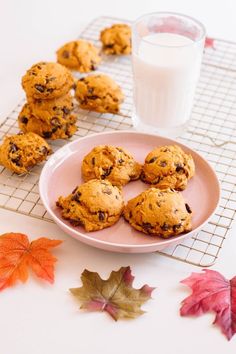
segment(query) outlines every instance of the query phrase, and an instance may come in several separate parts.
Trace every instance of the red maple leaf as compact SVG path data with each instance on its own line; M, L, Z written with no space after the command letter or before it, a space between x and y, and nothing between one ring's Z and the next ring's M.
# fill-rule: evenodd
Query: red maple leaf
M188 286L192 289L192 293L190 296L183 300L180 312L181 316L186 316L191 315L198 316L210 311L215 312L216 316L213 323L219 326L223 334L224 334L229 341L236 332L236 276L229 280L225 279L219 272L211 270L203 270L205 273L192 273L192 275L180 282Z
M19 233L7 233L0 236L0 291L15 284L19 280L22 282L26 282L28 278L28 270L29 268L39 277L51 283L54 281L54 263L56 262L56 258L49 252L49 249L55 247L63 241L57 240L52 240L45 238L40 238L30 243L28 238L26 235Z

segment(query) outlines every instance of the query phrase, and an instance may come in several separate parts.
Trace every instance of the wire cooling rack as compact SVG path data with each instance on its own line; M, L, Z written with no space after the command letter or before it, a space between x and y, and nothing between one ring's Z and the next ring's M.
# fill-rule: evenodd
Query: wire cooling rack
M194 106L188 130L178 140L198 151L213 165L221 183L222 196L219 208L208 224L195 236L186 240L177 246L166 249L159 253L185 262L204 267L211 266L217 259L221 248L234 219L236 206L236 133L235 129L236 105L236 43L218 39L214 40L214 48L205 48L201 77L197 88ZM88 134L114 130L131 129L132 125L131 119L132 111L132 84L131 65L129 57L114 57L103 57L103 64L99 67L99 71L106 73L115 79L121 86L126 96L120 115L90 112L76 108L79 130L71 139L72 140ZM18 176L0 166L0 206L6 209L38 218L52 221L41 202L38 191L38 181L42 166L36 166L29 175ZM89 24L87 28L81 33L80 38L92 41L99 46L99 32L105 27L118 22L130 23L124 20L106 17L99 17ZM24 103L23 100L5 120L0 127L0 140L7 134L13 134L18 132L17 117ZM59 140L51 143L54 151L67 142Z

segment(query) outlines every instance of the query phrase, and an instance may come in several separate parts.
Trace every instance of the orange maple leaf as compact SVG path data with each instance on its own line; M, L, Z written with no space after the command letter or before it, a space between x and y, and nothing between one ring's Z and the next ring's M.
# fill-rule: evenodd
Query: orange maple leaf
M15 284L19 280L23 283L27 281L29 268L39 277L53 284L54 281L54 264L57 260L49 251L49 249L57 246L63 242L59 240L52 240L45 238L40 238L30 243L28 238L26 235L19 233L7 233L0 236L0 291Z

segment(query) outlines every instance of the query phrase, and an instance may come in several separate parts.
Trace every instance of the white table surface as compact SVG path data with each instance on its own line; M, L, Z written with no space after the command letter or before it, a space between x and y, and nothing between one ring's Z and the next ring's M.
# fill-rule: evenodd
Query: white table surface
M155 352L164 354L235 353L236 345L236 336L229 343L219 330L210 324L215 316L207 314L197 319L181 318L178 313L181 300L190 293L179 281L194 271L200 272L199 268L154 254L133 255L108 253L85 245L72 239L61 231L56 225L0 209L0 233L14 231L28 234L32 239L43 236L61 239L65 241L55 252L59 260L56 266L56 280L53 286L43 283L32 276L28 283L0 292L0 350L2 354L127 354L142 354L146 352ZM0 36L1 40L0 59L0 118L4 118L23 96L20 80L26 69L39 60L55 60L54 52L61 44L76 37L83 26L95 17L102 15L108 15L132 19L146 12L167 10L181 12L194 16L206 24L208 35L236 41L235 20L236 6L235 1L187 0L149 0L141 1L109 0L89 1L73 0L61 1L57 0L27 1L0 0ZM114 322L106 313L86 313L79 310L79 306L69 293L67 288L80 286L80 275L85 268L99 272L105 279L111 271L127 265L131 266L133 273L136 277L134 284L137 288L144 283L157 287L153 294L153 298L143 307L148 313L135 320ZM213 269L221 271L228 279L236 274L236 255L235 238L236 226L228 234L218 261Z

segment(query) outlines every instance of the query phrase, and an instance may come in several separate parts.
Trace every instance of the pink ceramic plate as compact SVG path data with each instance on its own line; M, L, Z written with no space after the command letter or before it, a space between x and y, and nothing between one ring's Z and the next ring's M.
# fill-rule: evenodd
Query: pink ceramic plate
M43 203L47 210L54 220L66 233L79 240L92 246L115 252L136 253L152 252L180 242L185 238L191 236L201 229L215 211L219 201L220 195L220 187L215 173L207 161L194 151L176 141L154 135L127 131L120 131L118 132L109 132L91 135L81 138L66 145L53 154L44 167L41 174L39 183L40 195ZM60 195L66 196L71 193L75 186L83 183L81 176L81 163L85 155L94 147L101 144L108 144L116 146L121 146L128 149L133 155L138 162L143 163L146 155L155 147L171 144L179 144L187 153L191 153L194 159L196 167L196 174L189 182L187 188L183 193L186 200L193 210L193 231L188 233L165 240L158 237L149 236L135 230L126 222L122 218L112 227L99 231L87 233L82 227L74 227L60 216L60 210L56 207L55 203ZM124 188L124 195L126 200L135 196L148 187L148 186L140 181L131 182Z

